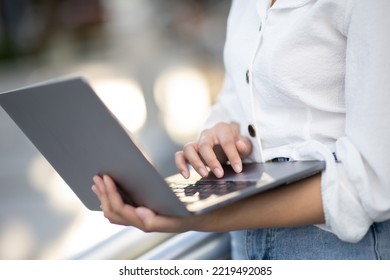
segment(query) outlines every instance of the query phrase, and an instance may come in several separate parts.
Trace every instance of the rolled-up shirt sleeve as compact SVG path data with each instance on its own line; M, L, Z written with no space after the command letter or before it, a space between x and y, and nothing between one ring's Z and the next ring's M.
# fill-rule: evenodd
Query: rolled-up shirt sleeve
M326 226L342 240L353 242L359 241L365 234L372 223L390 219L390 92L390 2L386 0L360 0L350 1L352 6L348 15L346 28L347 38L346 74L345 87L346 119L345 136L337 140L336 147L336 153L340 163L334 164L330 163L330 170L323 176L322 189Z

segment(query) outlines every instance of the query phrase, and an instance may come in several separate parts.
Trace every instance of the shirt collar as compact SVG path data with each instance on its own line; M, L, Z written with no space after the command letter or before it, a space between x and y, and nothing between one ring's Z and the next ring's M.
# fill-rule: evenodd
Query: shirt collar
M265 18L267 11L270 7L272 0L261 0L259 1L255 1L257 2L256 5L258 13L259 14L261 18Z
M297 8L302 6L309 2L314 1L312 0L277 0L272 7L274 9L293 8ZM266 0L261 2L268 2L268 7L270 6L271 0Z
M272 7L272 9L282 9L297 8L302 6L309 2L313 1L315 0L277 0ZM267 13L267 12L270 8L272 0L253 0L256 1L256 6L258 13L261 18L265 18Z

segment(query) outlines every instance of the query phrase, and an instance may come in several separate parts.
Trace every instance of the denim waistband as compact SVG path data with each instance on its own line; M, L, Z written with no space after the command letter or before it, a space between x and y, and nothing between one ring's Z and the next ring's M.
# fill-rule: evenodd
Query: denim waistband
M271 162L283 162L290 161L290 158L284 157L276 157L278 158L274 158L269 161Z
M291 159L287 157L278 157L274 158L268 161L271 162L283 162L290 161ZM337 157L336 153L334 152L332 153L336 162L340 162Z

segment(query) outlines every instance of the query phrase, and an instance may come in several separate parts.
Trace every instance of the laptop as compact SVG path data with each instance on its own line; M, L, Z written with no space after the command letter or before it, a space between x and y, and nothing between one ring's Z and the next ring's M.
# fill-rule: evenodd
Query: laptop
M100 99L84 77L72 77L47 82L0 94L0 104L12 119L53 167L88 209L100 211L100 203L91 189L92 177L97 174L108 174L114 179L124 201L135 206L145 206L163 215L183 216L203 213L275 187L279 187L315 174L325 169L324 161L293 161L244 164L242 173L236 174L229 165L224 166L225 176L219 180L212 173L206 178L202 178L193 171L190 179L185 179L178 174L166 178L162 177L137 146L131 135L121 124Z

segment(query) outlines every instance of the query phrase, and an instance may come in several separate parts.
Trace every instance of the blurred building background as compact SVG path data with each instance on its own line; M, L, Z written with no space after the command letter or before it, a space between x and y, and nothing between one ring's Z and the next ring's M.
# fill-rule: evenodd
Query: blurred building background
M220 88L223 77L222 53L225 36L226 20L231 1L221 0L162 0L0 0L0 92L67 75L82 75L87 77L98 93L118 117L133 133L138 142L164 176L175 174L173 155L186 142L195 138L209 107L213 103ZM81 252L122 229L118 226L109 224L100 214L86 210L57 174L0 107L0 259L58 259L70 257Z

